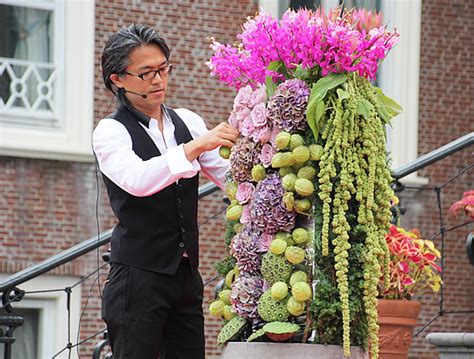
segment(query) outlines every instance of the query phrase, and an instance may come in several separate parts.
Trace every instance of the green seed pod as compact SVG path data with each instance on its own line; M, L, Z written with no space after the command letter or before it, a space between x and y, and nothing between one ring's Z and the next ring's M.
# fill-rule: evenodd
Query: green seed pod
M304 140L302 136L298 134L292 134L291 137L289 147L290 145L290 150L293 151L296 147L304 145Z
M223 311L223 316L225 320L229 321L235 317L236 315L236 313L235 313L230 305L225 305Z
M283 150L287 148L290 142L291 135L287 132L285 132L283 131L278 134L275 139L275 144L278 149Z
M290 212L293 211L294 205L294 193L292 192L285 192L285 193L282 200L282 204L285 208L286 210Z
M243 211L243 207L240 205L235 205L230 207L229 207L226 212L226 219L230 221L235 221L239 220L241 216Z
M282 300L287 296L288 292L288 287L286 283L284 282L279 281L279 282L274 283L271 288L271 296L274 300L278 301Z
M310 159L314 161L319 161L324 152L324 150L322 146L321 145L313 144L309 146L310 152Z
M310 157L310 151L308 147L304 146L299 146L295 148L294 148L292 153L293 155L294 160L298 163L304 163L308 161Z
M226 305L229 305L230 303L230 298L231 290L227 289L225 289L218 293L218 295L219 299L223 301Z
M305 253L303 249L295 246L290 246L286 248L285 252L285 256L288 261L293 264L298 264L304 261L305 257Z
M232 182L228 182L226 185L225 191L229 199L231 200L235 199L235 195L237 191L237 183L233 181Z
M313 183L309 180L305 178L300 178L296 180L295 185L295 191L300 195L306 197L306 196L310 196L314 191L314 187Z
M225 146L221 146L219 149L219 153L220 155L223 159L227 159L229 158L231 153L231 149L230 148Z
M279 169L279 174L281 178L282 176L282 178L286 175L292 173L294 173L294 171L292 167L283 167Z
M297 179L298 179L296 175L292 173L288 174L282 178L282 184L283 188L287 191L294 191L295 183Z
M252 180L256 182L263 180L266 176L266 172L264 167L261 165L254 165L251 171Z
M295 283L302 282L306 283L307 281L307 275L305 272L301 271L297 271L293 273L290 278L290 286L294 286Z
M291 152L282 152L281 160L282 162L282 167L292 166L295 162L295 160Z
M298 301L293 297L291 296L288 300L287 305L287 309L290 314L294 316L298 316L303 314L305 310L305 303L303 302Z
M307 230L303 228L297 228L293 230L292 235L293 239L296 244L302 244L307 242L309 236Z
M225 304L223 301L219 300L212 302L209 307L209 311L211 315L216 317L220 317L223 315L223 311L225 306Z
M295 211L296 212L302 214L308 214L308 213L311 208L311 202L309 199L305 198L306 199L298 199L294 201L294 205L293 208Z
M236 270L233 269L229 271L226 276L225 279L226 286L229 288L231 288L231 286L238 274L236 271Z
M298 301L304 301L308 300L311 296L312 292L310 286L305 282L296 282L292 287L292 294L294 298Z
M299 178L305 178L312 181L316 174L316 169L310 166L305 166L300 169L299 170L297 176Z
M271 253L279 255L280 254L284 253L287 247L287 245L286 241L279 239L274 239L271 243L269 249Z
M279 152L276 152L272 158L271 165L274 168L279 168L284 167L282 159L283 153Z
M275 235L274 239L279 239L284 240L287 244L287 246L290 246L294 244L294 242L290 233L286 232L279 232Z

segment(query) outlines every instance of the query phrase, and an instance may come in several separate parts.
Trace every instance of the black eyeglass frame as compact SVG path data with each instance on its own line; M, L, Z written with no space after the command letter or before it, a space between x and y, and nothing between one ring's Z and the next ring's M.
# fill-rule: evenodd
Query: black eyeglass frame
M173 64L166 64L166 65L159 68L155 70L148 71L144 73L140 74L135 74L125 71L122 73L133 76L140 78L143 81L149 81L155 78L158 73L161 79L163 79L163 76L166 76L172 73L173 68ZM153 76L148 79L145 79L144 76L154 73ZM161 73L166 70L166 73Z

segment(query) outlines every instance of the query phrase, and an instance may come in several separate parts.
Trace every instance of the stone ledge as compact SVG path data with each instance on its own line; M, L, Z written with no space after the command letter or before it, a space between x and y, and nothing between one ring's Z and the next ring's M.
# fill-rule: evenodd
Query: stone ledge
M431 333L426 336L426 341L437 346L450 347L472 347L474 350L474 333Z

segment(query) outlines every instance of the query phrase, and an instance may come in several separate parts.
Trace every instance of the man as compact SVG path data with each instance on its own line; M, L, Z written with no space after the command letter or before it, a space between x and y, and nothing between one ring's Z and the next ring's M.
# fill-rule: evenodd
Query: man
M164 39L153 29L144 25L134 25L121 29L108 40L102 53L102 72L106 87L117 96L119 105L114 113L98 123L93 135L93 146L109 195L111 206L118 220L111 239L111 269L103 291L102 314L107 326L114 359L133 359L204 358L204 323L202 309L203 285L198 269L197 189L199 170L222 188L228 163L218 156L218 146L231 147L237 139L238 132L225 122L208 132L205 123L197 114L185 109L172 109L164 105L168 81L172 68L169 49Z

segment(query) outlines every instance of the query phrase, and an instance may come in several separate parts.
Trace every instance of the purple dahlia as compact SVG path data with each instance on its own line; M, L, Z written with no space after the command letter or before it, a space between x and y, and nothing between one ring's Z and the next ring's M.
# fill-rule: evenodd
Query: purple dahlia
M305 114L307 107L310 90L304 81L297 79L292 79L284 82L278 86L273 97L268 101L267 112L271 123L282 130L289 132L300 131L304 131L307 127L306 115Z
M283 196L285 192L279 175L275 173L269 175L257 184L250 206L251 224L263 232L273 234L279 231L289 231L294 227L296 214L294 211L289 212L283 207L282 202Z
M230 297L231 301L232 309L241 317L253 320L260 318L257 311L258 300L263 293L263 279L259 276L252 276L248 273L242 271L241 273L232 284Z
M248 181L252 181L251 172L254 165L260 163L261 144L257 144L246 137L240 137L232 148L232 152L230 157L231 171L234 180L240 183Z
M261 259L259 251L259 237L258 232L253 232L244 229L233 237L231 245L231 252L237 261L237 266L240 271L253 272L257 272L260 268L261 263Z

